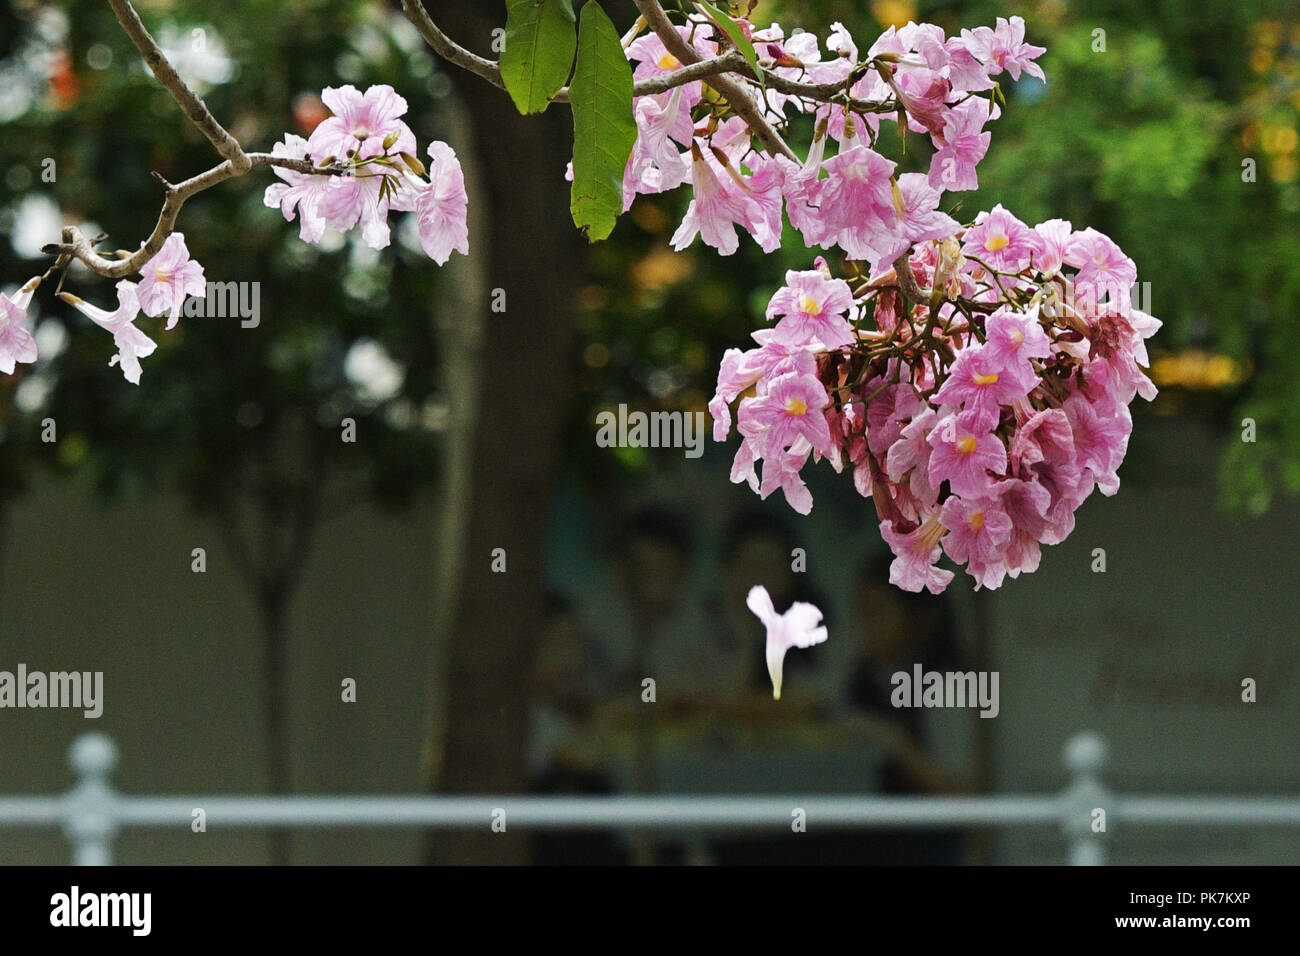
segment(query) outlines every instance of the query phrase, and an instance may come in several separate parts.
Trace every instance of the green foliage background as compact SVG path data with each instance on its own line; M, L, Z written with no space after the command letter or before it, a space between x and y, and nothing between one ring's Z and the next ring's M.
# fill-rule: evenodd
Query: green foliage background
M1058 216L1112 235L1138 261L1140 282L1150 282L1150 307L1167 325L1155 341L1163 395L1148 413L1206 414L1218 427L1224 504L1258 513L1300 488L1300 243L1295 224L1300 208L1300 13L1284 0L1128 3L1111 0L1047 0L1025 3L828 0L760 0L754 18L825 33L833 20L844 21L864 47L891 21L926 19L952 32L1016 13L1027 18L1029 41L1046 46L1047 85L1031 79L1007 87L1009 109L995 125L978 192L954 197L960 219L1000 202L1029 222ZM71 470L105 490L148 489L174 479L200 507L231 500L249 474L270 472L285 495L303 482L303 467L326 468L340 452L336 423L349 414L363 424L368 495L395 502L432 474L436 450L431 431L410 425L440 394L428 305L438 293L439 269L399 243L375 258L350 246L329 253L308 247L260 198L270 176L264 170L200 196L184 210L181 226L210 280L261 281L263 326L245 331L233 320L190 319L166 335L146 365L146 388L129 388L108 365L110 339L41 290L40 314L68 325L68 348L57 359L0 383L0 489L15 493L39 466ZM111 235L105 247L132 246L148 233L160 201L150 168L176 180L211 165L211 150L148 77L105 3L91 0L0 2L0 59L7 78L46 71L27 111L0 124L0 280L16 286L45 265L19 256L5 239L18 204L31 194L48 195L71 218L95 222ZM780 254L766 257L750 244L728 259L697 246L679 255L666 248L687 199L679 194L638 202L607 241L591 247L581 299L568 461L595 483L638 474L636 449L594 449L589 432L595 411L610 404L699 409L708 399L721 350L746 343L785 268L806 268L815 254L793 234ZM251 148L268 149L284 130L301 131L314 93L329 84L390 82L407 98L420 140L444 133L446 78L417 37L392 25L394 5L356 0L242 0L232 3L144 0L139 9L152 27L204 28L223 43L236 71L205 93L211 106ZM344 374L344 357L363 338L379 342L406 372L399 395L367 402ZM83 275L68 286L92 302L112 301L111 284ZM66 18L67 37L54 45L41 40L42 11ZM60 422L56 447L34 440L46 415ZM42 379L26 408L14 403L26 375ZM629 4L604 4L621 30L630 19ZM40 183L40 161L57 160L57 183ZM1257 421L1257 443L1239 440L1245 417ZM50 72L51 50L66 56L66 66ZM925 168L925 151L914 148L910 165ZM1254 182L1242 181L1247 159L1255 165ZM537 188L568 188L539 178Z

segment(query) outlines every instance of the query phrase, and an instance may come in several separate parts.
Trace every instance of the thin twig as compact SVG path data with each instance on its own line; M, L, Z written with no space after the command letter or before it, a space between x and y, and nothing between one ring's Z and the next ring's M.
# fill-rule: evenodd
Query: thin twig
M52 251L60 255L69 255L81 261L94 272L107 278L118 279L137 273L162 247L175 228L177 216L185 202L194 195L238 175L233 164L228 160L179 184L165 186L165 200L153 231L136 252L124 259L111 259L98 255L94 250L95 243L83 235L77 226L63 227L62 242ZM337 175L345 171L340 166L316 167L308 160L274 156L267 153L246 153L247 169L263 166L274 166L308 174Z
M402 0L403 11L432 49L445 60L474 74L479 76L500 89L505 89L497 62L478 56L455 43L433 22L420 0Z

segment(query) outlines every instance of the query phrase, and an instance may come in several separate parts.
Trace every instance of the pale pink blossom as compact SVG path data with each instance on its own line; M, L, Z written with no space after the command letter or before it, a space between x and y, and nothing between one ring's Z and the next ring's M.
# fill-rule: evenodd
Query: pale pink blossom
M132 324L141 312L136 284L123 279L117 283L118 305L112 312L95 306L70 293L60 293L60 297L112 334L118 351L110 360L109 365L119 365L126 380L135 385L139 384L142 370L139 359L152 354L156 348L156 343Z
M1045 48L1031 45L1025 42L1025 23L1022 17L1014 16L1009 19L997 18L995 28L979 27L974 30L963 30L962 35L971 50L987 67L989 75L997 76L1005 70L1016 80L1020 80L1021 70L1040 79L1045 79L1042 69L1033 61L1045 52Z
M823 411L829 400L826 391L815 376L788 372L772 379L761 394L741 400L737 416L737 426L742 434L754 440L763 458L771 457L789 448L799 436L805 437L814 448L828 456L833 453L832 437Z
M853 329L845 316L855 307L852 292L845 280L827 278L820 270L798 271L791 270L786 273L786 282L770 300L766 314L769 321L780 316L774 331L773 342L790 347L799 347L815 342L828 349L842 348L854 341Z
M190 258L183 234L176 232L169 236L158 253L143 266L137 292L143 312L154 317L164 312L169 313L166 329L171 330L177 323L185 296L206 297L206 286L203 267Z
M823 614L815 605L804 602L795 602L782 615L776 612L769 593L761 584L750 589L747 598L747 606L759 619L766 629L766 659L775 699L780 699L783 680L783 660L790 648L806 648L826 641L828 636L826 627L822 625Z
M1065 263L1079 270L1074 280L1077 293L1086 300L1085 307L1091 311L1103 299L1107 298L1126 310L1130 304L1130 291L1137 278L1136 265L1110 238L1091 228L1074 233L1065 249L1064 258Z
M994 269L1015 273L1028 266L1043 253L1043 239L1035 232L999 204L990 211L979 213L973 226L963 235L963 251L982 260Z
M30 333L23 325L34 293L41 281L41 277L34 277L24 284L12 298L0 292L0 373L13 374L17 363L29 364L35 362L38 356L36 342Z
M953 573L936 565L942 554L940 543L946 531L936 510L915 527L905 532L896 531L892 520L881 521L880 533L895 555L890 568L890 583L906 591L917 592L926 589L935 594L941 593L953 579Z
M808 460L812 448L801 435L789 450L764 459L762 481L759 491L760 498L765 499L778 489L782 491L789 506L798 514L807 515L812 511L813 499L800 474L801 470Z
M442 142L431 142L426 150L431 161L428 172L430 184L418 193L415 203L421 245L426 254L440 265L445 264L454 250L469 255L467 216L468 200L463 173L459 161L450 146Z
M894 208L899 220L899 229L903 237L911 243L919 243L932 239L940 239L954 235L961 228L955 219L939 210L941 195L940 191L932 187L927 176L920 173L907 173L898 177L899 192L902 198L902 209Z
M1042 252L1033 264L1048 278L1059 272L1063 263L1064 251L1072 235L1072 225L1069 221L1061 219L1052 219L1038 224L1033 227L1043 242Z
M738 249L739 241L735 228L738 224L748 232L755 231L756 224L764 221L764 211L753 196L712 158L712 154L693 146L692 178L694 193L683 220L671 240L674 250L686 249L698 234L706 244L714 247L723 255L731 255Z
M985 325L987 350L1004 365L1020 365L1024 359L1043 359L1050 356L1052 349L1050 341L1038 318L1038 307L1034 306L1022 313L1004 306L987 317Z
M937 405L960 405L979 414L981 420L991 427L995 424L999 413L998 406L1007 405L1026 395L1036 380L1028 361L1010 357L1003 351L982 344L960 350L949 372L949 376L933 398Z
M971 561L978 565L992 566L998 562L1011 538L1013 527L1012 519L1007 515L996 497L967 498L954 495L946 499L941 510L941 522L949 532L943 539L943 551L961 565Z
M319 209L321 201L329 185L330 176L302 173L276 166L272 170L283 182L274 183L266 188L263 201L267 207L280 209L286 221L291 221L298 215L300 226L300 237L304 242L314 243L320 240L326 227L325 220ZM283 140L273 145L272 156L293 159L310 158L306 139L293 134L286 134Z
M839 245L853 258L875 263L888 258L888 253L898 247L901 235L896 228L898 217L894 206L891 179L896 164L863 144L842 151L822 164L828 176L821 193L821 210L829 233L834 234Z
M349 84L338 88L328 87L321 93L322 102L335 114L316 126L308 141L309 152L319 160L329 158L338 160L365 159L385 154L392 155L402 152L413 155L417 152L415 137L401 117L407 112L407 102L389 85L370 86L362 93ZM385 145L391 136L392 142Z
M931 186L942 191L964 191L978 188L977 165L988 149L992 134L983 131L983 125L989 119L987 103L977 98L972 98L953 107L947 114L942 133L931 136L937 149L930 164L929 179Z
M963 412L945 417L928 433L927 440L933 449L928 461L928 475L931 486L936 488L946 480L952 492L957 495L979 497L989 495L992 481L991 473L1003 476L1007 468L1007 449L998 436L986 428L978 415L972 412Z

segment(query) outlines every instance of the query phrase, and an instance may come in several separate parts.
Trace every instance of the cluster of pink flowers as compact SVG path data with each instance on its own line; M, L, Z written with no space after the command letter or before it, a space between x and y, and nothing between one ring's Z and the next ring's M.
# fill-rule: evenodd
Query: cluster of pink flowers
M416 137L402 118L407 111L407 102L389 85L376 85L361 92L351 85L323 90L321 98L334 114L320 123L307 139L290 133L272 148L273 156L310 160L320 167L343 166L347 171L332 176L275 167L281 181L268 187L263 200L268 207L279 208L287 221L297 216L302 240L317 243L328 228L346 232L359 225L364 243L379 250L390 245L389 212L399 211L416 213L421 244L427 256L444 265L453 250L468 255L467 197L462 169L453 150L441 141L428 144L429 168L417 159Z
M335 114L321 122L307 139L290 134L273 147L272 156L308 161L329 172L307 173L275 166L281 181L266 188L264 204L281 210L287 221L299 217L301 239L317 243L328 228L346 231L360 224L363 240L374 249L390 244L389 211L408 211L416 214L421 247L430 258L443 265L454 250L468 255L467 198L463 173L453 150L445 143L433 141L426 149L432 165L428 169L415 157L416 137L402 119L408 104L389 86L372 86L363 93L350 86L324 89L321 99ZM127 381L139 385L142 359L155 351L157 344L133 324L140 314L167 316L166 330L175 327L187 296L205 297L204 268L190 257L183 234L175 232L141 270L139 283L123 280L117 284L118 302L113 310L102 309L67 292L58 295L112 334L117 350L109 362L120 367ZM41 277L30 279L12 298L0 292L0 373L13 374L17 364L37 361L37 345L27 326L27 313Z
M1016 17L950 37L930 23L888 29L861 57L854 39L837 23L822 49L816 36L734 21L752 39L764 71L800 84L848 84L848 98L821 99L750 82L745 88L779 129L796 113L811 114L816 134L802 162L759 147L742 119L719 110L698 81L637 100L638 137L624 176L624 201L689 184L693 196L672 244L682 250L698 236L723 254L735 253L743 230L767 252L778 248L786 218L811 249L837 250L855 265L837 279L823 257L809 271L791 271L766 308L770 327L753 334L758 347L724 354L711 409L719 442L735 427L741 436L731 475L765 497L780 489L796 512L808 513L813 499L800 474L806 463L826 458L837 471L849 469L859 492L874 499L882 535L896 555L890 581L904 589L942 591L954 575L936 564L943 554L967 569L979 587L992 588L1039 565L1041 545L1060 542L1072 531L1074 511L1096 488L1113 495L1131 427L1128 405L1137 394L1153 398L1144 343L1160 323L1132 305L1135 264L1105 235L1056 219L1031 228L1000 206L962 225L940 208L944 192L974 189L991 136L984 127L999 115L996 77L1044 76L1035 61L1045 50L1025 42L1025 23ZM876 150L882 120L906 125L899 133L928 136L933 148L927 171L906 173ZM670 73L683 66L658 37L646 35L627 46L638 80ZM718 54L723 37L705 17L691 17L679 33L701 58ZM904 261L916 282L897 274Z
M855 41L839 23L832 27L825 58L815 35L802 32L787 37L778 24L758 31L745 19L735 21L755 44L761 66L770 73L807 84L850 83L848 103L826 103L748 83L748 91L780 125L798 112L815 116L816 135L803 163L756 149L745 121L734 115L721 121L694 114L711 112L700 80L636 100L638 136L624 175L625 208L640 194L659 193L689 183L693 198L672 242L676 249L686 248L697 236L726 256L738 248L737 228L750 234L764 251L773 252L780 244L784 213L809 247L839 248L851 258L877 265L891 262L916 242L953 235L958 224L938 210L942 191L977 188L976 166L988 149L990 134L983 127L1000 114L991 91L999 74L1043 76L1034 60L1045 51L1024 42L1024 20L1017 17L947 39L939 26L911 23L900 29L890 28L871 46L862 62ZM935 147L928 172L895 176L896 164L874 150L881 121L897 121L901 111L911 132L928 136ZM638 80L671 73L683 66L656 35L637 38L626 49ZM693 17L680 34L702 58L718 54L715 29L705 17ZM836 143L835 155L827 155L830 140Z
M1041 545L1062 542L1073 529L1075 510L1096 488L1113 495L1132 425L1128 407L1137 394L1150 401L1157 391L1142 369L1148 362L1144 341L1160 327L1159 321L1134 306L1128 293L1136 278L1135 266L1107 236L1057 219L1030 228L999 206L953 237L924 242L909 260L918 282L933 289L929 302L907 306L890 273L849 282L832 277L824 259L807 272L791 271L767 308L774 326L754 333L757 348L725 353L711 407L717 441L729 435L733 402L741 444L734 459L732 481L746 482L764 498L779 488L795 511L808 513L813 500L799 473L807 462L826 458L837 471L850 468L857 490L875 501L882 535L895 554L890 581L904 590L942 592L954 575L937 564L942 553L966 568L978 586L992 588L1039 565Z

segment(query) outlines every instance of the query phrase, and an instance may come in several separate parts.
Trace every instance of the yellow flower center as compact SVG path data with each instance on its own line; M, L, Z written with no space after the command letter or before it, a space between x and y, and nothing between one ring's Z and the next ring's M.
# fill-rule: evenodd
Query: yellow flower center
M821 310L821 304L815 299L806 295L802 295L798 302L798 308L805 316L814 316L820 314Z
M999 377L997 373L983 374L975 373L972 378L974 384L978 386L985 386L997 383Z
M991 236L986 240L984 245L987 252L996 252L1006 247L1009 243L1009 238L1006 236Z
M956 446L958 451L963 454L969 454L974 452L978 446L977 440L972 436L966 436L957 442Z
M984 511L978 511L971 514L969 518L969 526L972 531L980 531L985 525Z
M804 402L796 398L791 398L785 404L784 409L786 413L792 416L801 416L807 413L807 407Z
M170 283L173 279L167 271L161 266L155 266L156 281L164 283Z
M665 53L657 62L658 68L665 70L677 70L681 65L679 59L670 53Z
M1011 341L1017 346L1023 343L1024 337L1024 333L1018 329L1012 329L1010 335Z

